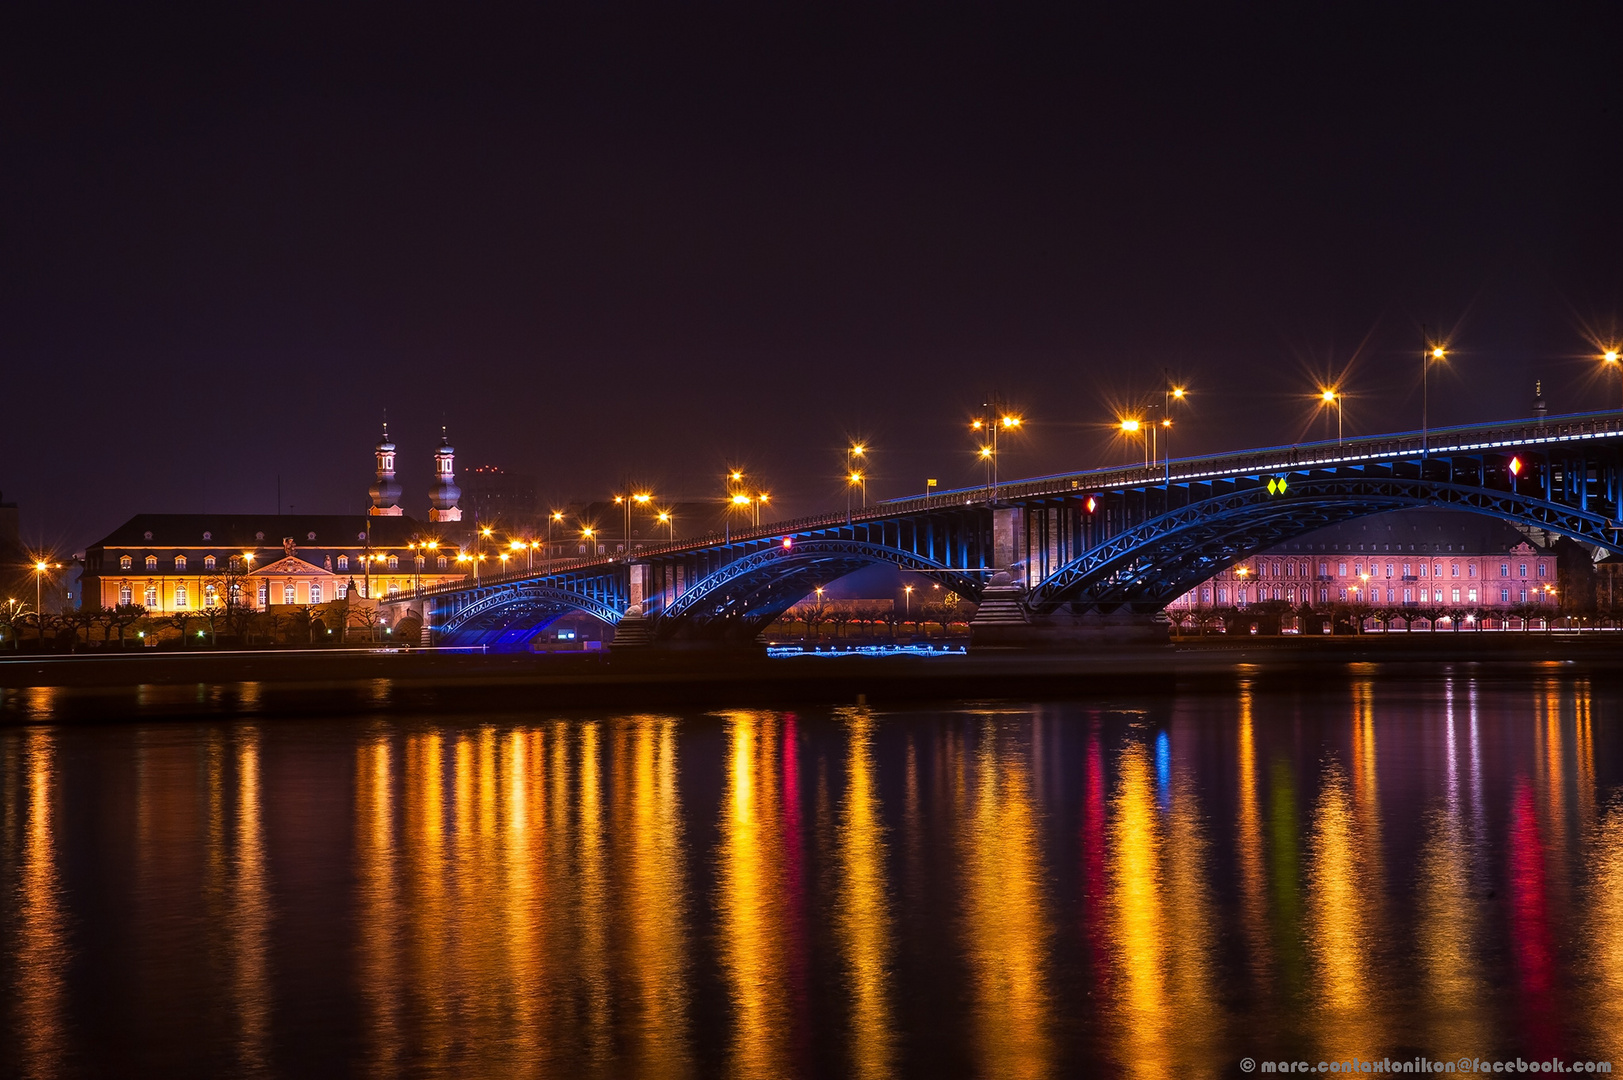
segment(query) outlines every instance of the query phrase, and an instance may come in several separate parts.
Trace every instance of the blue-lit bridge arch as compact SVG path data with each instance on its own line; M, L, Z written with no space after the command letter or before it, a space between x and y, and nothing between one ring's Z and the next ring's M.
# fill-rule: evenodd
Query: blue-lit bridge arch
M714 536L493 579L423 591L397 603L423 606L425 620L441 643L519 642L568 610L618 624L630 610L639 629L628 640L746 640L818 587L873 563L887 563L927 577L982 606L981 621L995 609L1001 621L1041 625L1058 619L1121 615L1148 618L1201 581L1260 551L1352 518L1412 507L1445 507L1494 516L1618 552L1623 498L1623 414L1605 413L1262 450L1175 461L1153 468L1095 470L879 504L863 511L781 522L733 536Z

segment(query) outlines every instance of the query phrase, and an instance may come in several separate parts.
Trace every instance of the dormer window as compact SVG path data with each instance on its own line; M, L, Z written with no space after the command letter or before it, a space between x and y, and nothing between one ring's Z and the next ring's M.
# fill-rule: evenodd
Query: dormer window
M128 570L132 568L133 564L133 560L131 556L125 555L120 557L119 564L121 569Z
M145 560L145 568L149 571L154 571L157 569L158 563L156 556L148 555Z
M204 568L208 571L212 571L216 569L217 561L215 555L207 555L204 560Z
M228 563L230 570L234 572L240 572L243 564L241 556L231 556Z
M307 533L307 541L314 542L316 538L316 533L312 531Z
M203 540L207 542L212 540L212 533L209 531L205 531L202 535Z
M182 572L186 570L187 566L187 558L183 555L176 555L174 562L174 567L177 572Z
M347 570L349 562L347 555L339 555L337 561L337 567L339 571Z
M387 567L391 570L398 569L399 562L398 557L394 555L387 556Z
M437 565L439 569L446 569L448 566L448 557L444 555L440 555L437 559Z

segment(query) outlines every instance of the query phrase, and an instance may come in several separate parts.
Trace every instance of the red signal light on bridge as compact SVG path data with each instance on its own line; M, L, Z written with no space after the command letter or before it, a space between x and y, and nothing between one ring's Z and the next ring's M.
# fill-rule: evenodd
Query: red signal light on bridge
M1089 496L1086 501L1085 506L1087 512L1092 514L1095 510L1097 505L1095 498L1093 496Z
M1509 465L1509 469L1513 476L1518 476L1522 468L1522 464L1518 457L1513 457Z
M793 545L793 541L791 537L784 537L781 545L786 549L790 549Z

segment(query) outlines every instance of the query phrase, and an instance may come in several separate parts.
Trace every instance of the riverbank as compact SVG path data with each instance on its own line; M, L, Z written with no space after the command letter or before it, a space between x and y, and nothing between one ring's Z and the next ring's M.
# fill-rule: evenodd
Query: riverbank
M672 652L547 656L411 651L282 651L145 654L83 657L25 657L0 660L0 723L114 721L135 718L376 714L381 711L428 715L444 709L501 713L603 708L646 710L874 703L1071 699L1232 687L1238 678L1274 685L1313 680L1352 663L1378 665L1383 678L1434 674L1439 666L1463 665L1483 680L1554 663L1577 665L1594 678L1612 680L1623 674L1623 639L1610 634L1531 634L1523 635L1406 635L1313 639L1203 639L1160 647L1061 654L979 652L929 656L823 655L769 658L757 652Z

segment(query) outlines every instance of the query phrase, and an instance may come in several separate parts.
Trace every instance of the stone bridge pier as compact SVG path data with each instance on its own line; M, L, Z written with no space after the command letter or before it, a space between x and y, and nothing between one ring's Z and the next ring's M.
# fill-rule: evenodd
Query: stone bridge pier
M1030 585L1029 554L1020 547L1026 532L1022 506L1014 505L993 507L992 544L993 566L999 568L990 578L970 627L972 650L1077 651L1116 646L1164 645L1170 641L1170 623L1163 613L1140 614L1125 609L1107 613L1070 611L1065 605L1051 612L1034 613L1026 602Z

